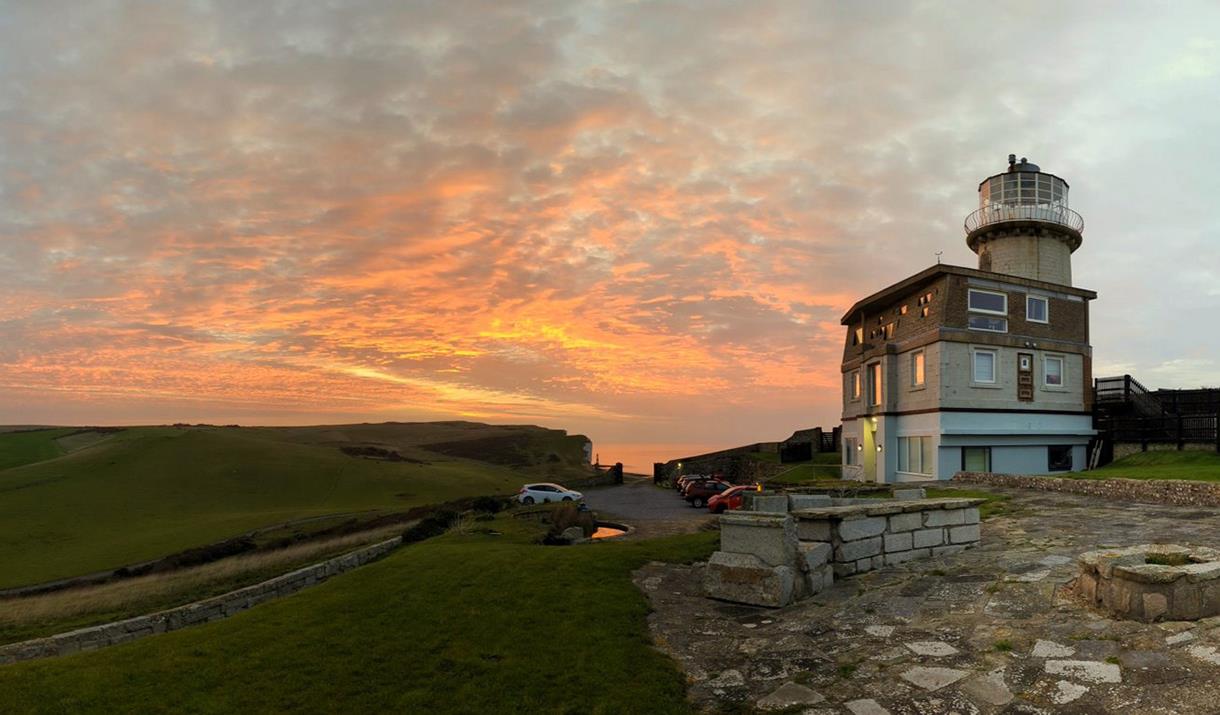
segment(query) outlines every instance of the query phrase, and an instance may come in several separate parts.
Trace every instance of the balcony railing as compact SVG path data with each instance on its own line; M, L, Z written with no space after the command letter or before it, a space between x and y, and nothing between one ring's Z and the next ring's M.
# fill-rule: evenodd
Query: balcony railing
M970 214L965 218L964 227L967 233L972 233L979 229L990 225L1016 221L1039 221L1057 224L1068 228L1078 233L1083 233L1084 220L1078 213L1066 207L1041 204L993 204L981 208Z

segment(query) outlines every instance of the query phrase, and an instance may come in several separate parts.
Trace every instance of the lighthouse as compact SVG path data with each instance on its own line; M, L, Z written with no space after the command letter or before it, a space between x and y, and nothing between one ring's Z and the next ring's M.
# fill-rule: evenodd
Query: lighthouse
M985 178L978 186L979 208L967 216L965 223L967 245L978 257L980 270L1009 275L1061 285L1071 285L1071 254L1082 244L1083 220L1068 204L1069 185L1063 178L1042 171L1038 166L1010 153L1008 171Z

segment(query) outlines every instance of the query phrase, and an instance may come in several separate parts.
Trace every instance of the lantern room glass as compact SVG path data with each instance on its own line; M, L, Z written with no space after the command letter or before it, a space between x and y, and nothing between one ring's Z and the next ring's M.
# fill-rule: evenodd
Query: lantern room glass
M1035 172L1010 172L992 177L983 182L980 188L980 208L994 206L1031 206L1035 205L1065 209L1068 205L1068 184L1056 176Z

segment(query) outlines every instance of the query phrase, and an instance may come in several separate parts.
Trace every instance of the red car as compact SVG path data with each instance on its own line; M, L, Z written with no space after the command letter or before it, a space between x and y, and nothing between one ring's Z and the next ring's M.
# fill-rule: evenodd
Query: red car
M711 496L707 501L707 508L713 513L719 514L729 510L736 510L741 508L743 503L743 494L754 487L747 485L742 486L735 486L718 494Z
M730 483L717 480L706 480L690 484L684 493L685 498L694 508L701 508L705 506L709 499L733 487Z

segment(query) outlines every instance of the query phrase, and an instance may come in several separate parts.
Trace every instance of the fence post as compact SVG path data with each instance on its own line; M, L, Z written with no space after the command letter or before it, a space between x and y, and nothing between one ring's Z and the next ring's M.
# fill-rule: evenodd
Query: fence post
M1214 434L1217 454L1220 454L1220 411L1218 411L1214 423Z
M1179 413L1177 416L1177 447L1178 451L1183 451L1185 442L1183 427L1183 416Z

